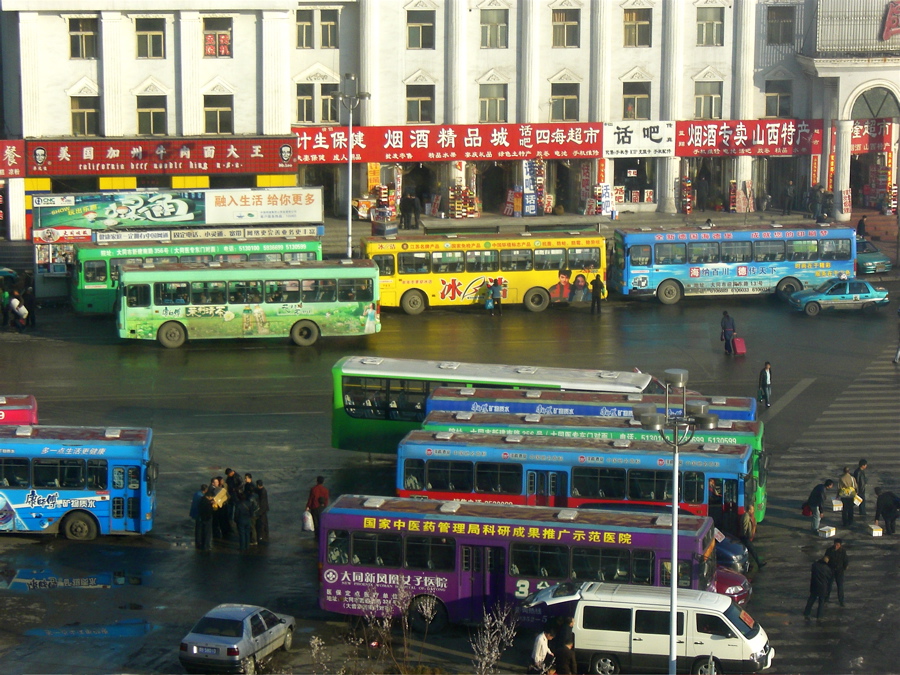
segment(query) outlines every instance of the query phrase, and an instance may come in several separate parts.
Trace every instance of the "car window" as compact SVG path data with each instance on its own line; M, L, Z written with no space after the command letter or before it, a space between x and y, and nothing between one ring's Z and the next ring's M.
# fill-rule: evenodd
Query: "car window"
M252 637L257 637L263 634L267 629L264 622L259 613L253 615L250 619L251 627L251 633Z
M270 629L279 624L280 620L275 614L270 611L266 609L261 609L260 614L263 618L268 628Z
M699 633L710 635L725 637L730 637L734 634L731 629L721 617L714 615L699 613L696 616L696 628Z
M828 292L828 295L842 295L846 293L847 284L844 282L835 284Z
M196 634L239 638L243 636L243 625L241 621L229 619L207 617L203 617L193 628L191 632Z
M855 295L869 294L869 289L866 283L862 282L850 282L849 289L850 287L849 293Z

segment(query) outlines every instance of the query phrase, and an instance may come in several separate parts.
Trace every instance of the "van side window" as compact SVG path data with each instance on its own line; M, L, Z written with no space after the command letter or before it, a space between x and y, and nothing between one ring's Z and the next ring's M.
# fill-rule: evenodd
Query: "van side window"
M644 610L636 610L635 615L635 633L658 635L668 635L670 626L668 610L664 611ZM677 635L684 635L684 613L678 612L678 620Z
M583 612L582 624L584 629L591 630L599 630L623 632L630 632L631 626L631 609L627 608L613 608L597 606L585 606Z
M730 637L734 634L730 627L719 616L700 613L696 614L696 628L697 632L715 636Z

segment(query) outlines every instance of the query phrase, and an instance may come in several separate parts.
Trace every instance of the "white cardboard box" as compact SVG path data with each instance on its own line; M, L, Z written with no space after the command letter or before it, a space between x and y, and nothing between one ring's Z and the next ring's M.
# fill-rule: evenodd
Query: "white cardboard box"
M870 530L871 528L871 533L873 537L879 537L883 536L883 530L879 525L875 524L869 524Z
M842 511L843 507L843 503L842 500L838 499L833 499L832 502L832 507L833 511L837 512Z
M819 536L823 538L827 538L834 537L836 533L835 527L829 526L823 526L818 529Z
M854 505L857 506L862 505L863 501L862 497L857 494L857 495L854 496Z

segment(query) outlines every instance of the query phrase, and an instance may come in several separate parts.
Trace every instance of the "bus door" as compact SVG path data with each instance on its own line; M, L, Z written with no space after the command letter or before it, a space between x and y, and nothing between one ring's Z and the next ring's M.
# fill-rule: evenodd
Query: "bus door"
M526 505L563 507L567 505L567 486L566 473L562 471L527 470Z
M479 546L461 545L462 575L460 579L461 596L468 596L468 619L477 622L483 620L485 612L505 600L505 550L501 547Z
M717 528L728 533L739 535L738 492L738 479L709 478L708 485L708 516L712 518Z
M140 532L141 504L141 465L114 464L110 466L111 478L109 487L110 505L110 531Z

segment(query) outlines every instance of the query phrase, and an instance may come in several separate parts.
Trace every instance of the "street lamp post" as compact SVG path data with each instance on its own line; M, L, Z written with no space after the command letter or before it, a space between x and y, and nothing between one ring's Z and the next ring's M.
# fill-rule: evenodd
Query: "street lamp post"
M347 207L347 257L352 259L352 177L353 155L353 112L363 100L369 99L371 95L367 92L360 92L356 73L345 73L344 79L353 83L353 93L338 93L337 98L346 108L349 112L348 129L348 185L347 196L348 200Z
M686 402L686 389L688 378L688 371L681 369L665 370L666 396L665 414L657 414L655 406L634 406L634 413L644 429L658 431L663 441L673 448L672 507L671 553L670 572L671 589L670 596L670 636L668 673L672 675L676 674L678 559L679 456L679 446L689 443L697 429L714 429L718 422L718 415L708 413L708 403L701 401ZM672 387L681 388L681 413L673 412L669 404ZM667 431L671 432L671 437L665 435Z

